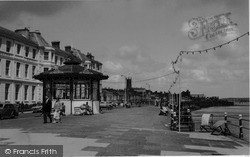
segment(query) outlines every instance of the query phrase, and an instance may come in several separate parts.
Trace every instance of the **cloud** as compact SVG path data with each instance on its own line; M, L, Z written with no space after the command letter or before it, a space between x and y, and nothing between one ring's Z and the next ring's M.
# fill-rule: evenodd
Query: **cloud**
M196 44L198 43L194 44L188 48L190 49L188 50L195 51L202 50L203 48L204 47L200 44Z
M188 23L189 22L187 22L183 23L183 26L181 27L181 31L186 35L187 35L190 29L191 29Z
M131 46L122 46L119 50L119 54L122 56L126 56L124 57L131 55L132 55L138 50L137 46L133 45Z
M195 79L199 81L203 81L210 82L211 80L208 76L206 70L197 69L193 69L195 70L192 70L193 75Z
M128 45L120 47L114 57L118 62L122 64L125 70L125 71L129 71L131 73L137 73L141 71L150 72L155 71L162 68L166 66L165 63L158 62L157 60L152 59L152 56L153 52L150 52L147 48L134 45Z
M121 75L113 75L111 76L110 76L109 80L112 81L117 82L121 81Z
M103 63L104 67L105 68L109 71L115 72L120 71L123 69L122 65L119 63L115 63L111 61L106 61Z
M0 3L0 21L4 21L9 22L15 21L22 13L29 13L33 15L40 16L50 16L54 14L59 13L73 7L76 7L80 2L52 1L53 2L47 1L3 1L1 2Z

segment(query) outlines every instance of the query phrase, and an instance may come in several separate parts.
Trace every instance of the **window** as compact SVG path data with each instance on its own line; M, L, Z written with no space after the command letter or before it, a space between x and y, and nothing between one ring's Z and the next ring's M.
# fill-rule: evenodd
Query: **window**
M53 97L56 98L58 97L62 99L69 99L70 97L70 90L69 81L67 80L62 80L64 81L57 82L53 84L53 86L55 90L53 90Z
M24 100L27 100L28 98L28 85L25 85L24 88Z
M55 64L57 65L58 60L58 56L55 56Z
M9 94L10 84L5 84L5 100L9 100Z
M44 52L44 60L49 60L49 52Z
M63 58L60 58L60 65L64 64L63 63Z
M49 68L44 68L44 72L49 70Z
M20 77L20 63L17 62L16 65L16 77Z
M26 46L25 49L25 57L28 57L29 55L29 47Z
M10 75L10 71L9 73L10 67L10 61L6 60L6 64L5 75L8 76Z
M93 85L92 94L93 98L92 96L93 100L98 100L99 99L98 96L98 82L97 81L93 81Z
M0 60L0 77L2 73L2 71L1 68L2 70L1 66L2 68L1 63L1 57Z
M15 100L19 100L19 94L20 86L21 85L17 84L15 86Z
M73 93L74 91L73 95L74 93L74 99L89 99L90 89L90 84L89 82L75 81L74 86Z
M35 72L36 66L32 66L32 76L36 75L35 74Z
M35 100L35 86L32 86L32 100Z
M0 47L1 49L2 42L2 38L0 38Z
M32 56L34 60L36 57L36 49L33 49L33 56Z
M8 41L6 43L6 52L10 52L11 47L11 43L12 42Z
M19 44L17 44L17 54L20 54L21 50L21 45Z
M73 98L76 99L89 99L90 97L90 82L88 81L76 81L74 82L73 91ZM59 97L62 99L69 99L70 97L70 90L69 81L63 80L62 81L54 83L53 86L54 84L53 88L55 89L53 93L53 96L54 98Z
M28 78L28 71L29 65L27 63L25 66L25 78Z
M53 63L54 57L54 53L51 53L51 60Z

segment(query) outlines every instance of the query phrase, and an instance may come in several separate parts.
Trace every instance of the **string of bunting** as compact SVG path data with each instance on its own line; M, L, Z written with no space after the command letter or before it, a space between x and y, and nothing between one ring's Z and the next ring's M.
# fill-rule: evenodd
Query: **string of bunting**
M206 49L193 51L180 51L180 52L175 61L173 62L172 63L172 64L176 64L177 63L180 56L181 55L187 53L185 54L190 54L190 53L194 54L196 53L200 53L200 54L205 52L206 53L207 53L211 50L215 51L217 48L221 48L226 45L230 44L232 42L237 41L241 38L247 35L249 35L249 32L246 33L234 39L219 45L217 45L217 46Z
M170 86L169 90L169 92L174 85L175 85L177 80L178 80L180 71L178 69L178 71L176 70L174 65L178 62L179 59L182 54L188 54L193 53L191 54L199 53L200 53L200 54L205 52L206 53L207 53L212 50L214 51L218 48L222 48L222 47L231 43L232 42L237 41L241 38L247 35L249 35L249 32L246 33L234 39L219 45L217 45L217 46L206 49L193 51L180 51L179 55L177 56L176 60L171 62L174 72L177 74L174 81L173 82Z
M168 90L169 92L171 89L176 83L179 77L179 72L178 75L176 75L175 79L171 85L170 86Z
M143 82L156 79L165 77L176 73L174 72L173 72L160 76L147 79L140 80L132 81L134 83ZM116 82L112 81L114 82L110 81L105 81L104 79L103 83L125 83L123 82Z

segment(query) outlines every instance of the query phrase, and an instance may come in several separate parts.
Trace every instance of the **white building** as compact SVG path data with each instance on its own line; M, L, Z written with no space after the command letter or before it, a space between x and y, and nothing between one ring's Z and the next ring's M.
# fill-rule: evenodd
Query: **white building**
M25 104L33 104L42 101L42 82L37 80L33 79L33 76L42 72L63 64L65 60L70 54L66 52L51 46L46 42L39 31L30 32L27 28L17 30L14 32L10 30L0 27L0 103L13 103L22 102ZM60 44L58 42L54 43L52 41L53 46Z
M80 50L75 49L70 46L65 46L65 50L60 50L60 41L54 41L50 44L44 39L39 31L35 31L31 32L27 28L15 30L15 32L7 29L0 26L0 103L13 103L22 102L25 104L33 104L38 102L42 102L43 97L42 82L39 81L33 78L33 76L45 71L53 69L57 69L58 66L64 65L64 61L68 59L73 58L80 61L82 66L83 66L87 69L90 69L96 71L101 72L102 68L102 63L95 60L93 56L89 53L86 55L80 52ZM101 90L101 82L99 88Z

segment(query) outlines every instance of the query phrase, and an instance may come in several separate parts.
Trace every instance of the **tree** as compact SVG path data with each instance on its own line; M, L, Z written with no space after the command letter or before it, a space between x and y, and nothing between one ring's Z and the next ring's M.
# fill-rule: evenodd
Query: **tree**
M182 97L185 97L190 98L191 96L190 91L188 90L186 91L182 91L182 94L181 92Z

